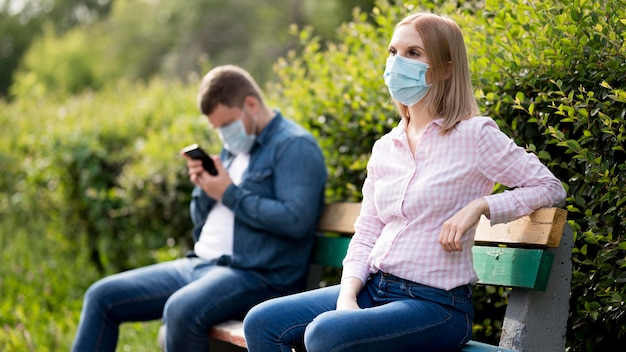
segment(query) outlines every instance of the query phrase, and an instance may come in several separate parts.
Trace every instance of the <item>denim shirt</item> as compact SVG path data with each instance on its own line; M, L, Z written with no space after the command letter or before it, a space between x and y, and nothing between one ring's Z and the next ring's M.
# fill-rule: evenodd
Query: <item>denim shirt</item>
M220 258L218 264L251 271L257 274L271 286L279 290L292 291L303 288L318 222L324 205L324 191L327 173L322 152L314 137L303 128L285 118L278 112L258 136L250 152L250 161L239 185L232 184L226 189L221 202L233 211L235 219L234 226L233 255ZM199 237L209 212L216 202L197 186L193 189L190 211L194 227L193 234L196 242ZM223 149L219 157L227 169L236 156Z

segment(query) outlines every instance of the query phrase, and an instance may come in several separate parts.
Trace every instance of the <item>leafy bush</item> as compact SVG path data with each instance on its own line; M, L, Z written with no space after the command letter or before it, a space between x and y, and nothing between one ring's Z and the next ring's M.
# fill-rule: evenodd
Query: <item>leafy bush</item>
M0 260L3 264L0 274L0 346L3 351L52 351L69 349L76 330L83 294L88 286L102 275L180 256L191 236L188 204L191 185L186 174L185 162L177 153L186 143L199 142L215 153L216 147L205 119L200 117L195 106L196 88L156 80L147 85L119 83L115 87L96 93L85 93L77 96L49 95L37 89L27 91L11 103L0 102L0 201ZM123 327L119 345L132 344L134 350L154 351L158 321L153 324L132 324Z
M184 159L178 155L180 148L189 143L199 142L215 153L218 146L212 140L207 121L199 115L195 106L196 87L188 87L156 80L146 86L133 84L120 83L97 94L87 93L59 100L31 91L4 109L2 119L9 131L20 131L19 135L8 135L2 150L0 161L13 164L16 175L6 174L13 179L19 180L18 174L25 175L22 180L1 191L6 195L1 206L19 208L24 213L36 213L52 222L62 223L67 236L79 239L84 235L93 261L99 265L101 271L113 272L154 262L157 249L176 244L183 246L188 239L191 226L188 213L188 203L191 185L186 174Z
M27 70L23 69L16 74L16 81L10 90L13 96L24 96L28 90L39 89L50 95L71 93L78 93L86 87L98 88L104 84L105 78L95 70L94 62L98 62L102 49L98 43L93 43L87 33L81 28L76 28L68 32L62 37L57 37L52 27L48 25L43 36L33 44L23 59L22 66L31 68ZM59 50L60 46L64 50Z
M515 1L499 4L488 2L483 15L489 20L485 24L476 16L471 44L477 58L473 73L481 78L482 97L486 103L488 114L499 119L502 127L520 144L535 152L566 185L568 192L567 206L570 222L575 230L574 269L568 339L573 350L606 350L626 341L626 295L624 288L626 281L626 240L624 234L626 226L626 141L624 119L626 112L626 61L626 1L573 1L531 2Z

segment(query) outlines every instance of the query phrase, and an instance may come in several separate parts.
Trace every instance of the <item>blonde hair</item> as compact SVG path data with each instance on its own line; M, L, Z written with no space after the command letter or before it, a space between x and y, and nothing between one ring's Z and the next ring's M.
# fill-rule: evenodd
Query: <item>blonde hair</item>
M474 95L466 49L461 29L453 20L429 13L415 13L408 16L398 23L396 29L402 26L411 25L417 31L421 38L430 61L430 70L433 81L429 92L424 99L428 107L429 113L434 116L443 118L442 133L448 133L459 122L470 118L479 114L478 106ZM409 119L406 115L406 107L396 102L399 112L403 117Z

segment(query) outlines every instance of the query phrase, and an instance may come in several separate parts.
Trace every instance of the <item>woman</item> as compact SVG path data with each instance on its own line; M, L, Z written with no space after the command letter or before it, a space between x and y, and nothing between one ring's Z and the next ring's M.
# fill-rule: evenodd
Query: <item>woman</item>
M375 143L367 168L368 174L364 184L362 210L355 224L355 232L343 263L341 284L268 301L252 308L243 323L250 352L291 351L291 346L303 346L310 352L363 351L455 351L469 340L472 332L473 312L471 286L479 280L473 269L471 250L476 224L484 213L493 224L509 221L528 214L537 208L557 205L565 199L565 192L561 184L538 159L513 143L490 118L479 116L471 82L466 51L461 30L453 21L433 14L420 13L410 15L398 24L390 41L384 79L402 118L399 125ZM511 187L507 192L491 195L495 181Z

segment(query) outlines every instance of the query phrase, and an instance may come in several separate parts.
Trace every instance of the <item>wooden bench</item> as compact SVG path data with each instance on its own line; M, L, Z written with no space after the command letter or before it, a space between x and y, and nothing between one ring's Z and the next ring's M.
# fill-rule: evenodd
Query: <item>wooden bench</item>
M479 284L502 286L511 288L498 347L471 340L461 352L512 351L564 351L572 269L571 258L573 239L571 228L566 223L567 211L556 208L542 208L527 216L512 222L491 227L488 220L483 217L477 228L473 250L475 269L480 278ZM319 287L322 267L327 266L341 268L351 236L354 232L354 223L360 211L360 203L333 203L326 206L318 228L319 232L313 254L308 282L308 289ZM212 327L210 334L217 342L218 349L222 351L241 351L246 345L241 321L229 321Z

